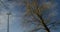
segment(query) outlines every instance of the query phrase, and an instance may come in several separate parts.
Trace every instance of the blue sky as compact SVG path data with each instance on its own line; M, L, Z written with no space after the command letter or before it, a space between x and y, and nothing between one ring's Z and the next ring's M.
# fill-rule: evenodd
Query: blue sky
M32 28L32 27L27 27L26 29L25 27L22 27L22 22L23 20L22 20L22 16L24 15L25 7L21 0L17 0L17 1L21 1L17 3L17 2L14 1L15 2L7 1L7 0L2 0L4 4L4 5L0 2L1 5L0 5L0 32L6 32L7 31L7 14L10 11L11 12L11 15L10 15L10 24L9 25L10 25L10 32L23 32L26 31ZM54 4L54 7L56 5L58 6L57 9L51 12L49 15L49 16L54 16L55 18L52 19L56 19L56 21L59 21L60 17L59 17L60 15L59 15L60 14L60 11L59 10L60 10L60 3L59 2L60 0L57 0L55 2L57 1L57 4L56 3ZM54 32L60 32L60 29L57 30L52 30L52 32L54 31ZM8 8L4 7L5 4ZM54 20L51 20L54 21ZM52 14L54 14L52 15ZM57 4L58 4L58 5Z

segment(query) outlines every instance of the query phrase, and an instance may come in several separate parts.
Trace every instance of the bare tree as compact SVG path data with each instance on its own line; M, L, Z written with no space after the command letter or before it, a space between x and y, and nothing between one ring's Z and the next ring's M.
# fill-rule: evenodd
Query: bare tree
M32 4L35 7L34 12L30 12L31 11L30 4L29 3L27 3L27 11L29 12L27 14L30 12L30 13L33 13L36 14L37 16L41 20L37 22L41 22L41 24L43 25L47 32L50 32L49 28L47 27L47 25L44 23L44 19L42 18L42 15L40 14L41 13L41 9L47 8L42 6L41 8L38 6L38 0L33 0L33 4ZM40 8L40 9L39 9ZM30 10L30 11L29 11Z
M25 18L27 17L27 19L28 21L27 21L27 24L29 21L32 23L32 22L37 22L38 24L37 24L37 28L33 29L32 31L29 32L34 32L40 30L41 28L40 25L42 25L44 27L44 30L46 30L46 32L50 32L50 30L49 28L48 25L50 25L50 24L54 24L55 22L53 22L49 24L46 24L49 23L50 16L47 18L47 20L44 19L43 16L44 15L43 12L44 12L44 10L46 10L46 9L51 9L52 6L52 4L55 4L51 2L51 1L48 3L45 2L45 0L42 1L41 3L40 2L38 2L39 0L33 0L30 2L30 0L26 0L25 4L26 4L26 14L25 14L26 17ZM36 23L33 23L33 24L36 24ZM30 19L29 19L30 16ZM40 3L40 4L39 4ZM46 12L46 11L45 12Z

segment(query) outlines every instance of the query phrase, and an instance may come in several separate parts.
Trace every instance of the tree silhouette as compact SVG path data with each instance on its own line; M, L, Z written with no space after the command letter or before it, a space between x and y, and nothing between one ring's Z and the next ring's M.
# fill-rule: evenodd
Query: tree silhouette
M54 8L55 6L53 7L54 3L51 1L46 2L46 0L42 0L42 2L40 3L39 0L25 0L25 2L24 3L26 4L26 14L25 14L25 18L27 17L27 21L24 21L28 23L30 21L32 23L37 25L37 28L30 31L30 32L34 32L40 30L42 28L39 26L42 25L44 27L44 30L46 30L46 32L50 32L50 28L48 26L51 25L51 24L54 25L56 22L52 22L52 23L50 23L50 18L51 18L51 16L49 16L47 17L47 20L45 20L46 18L43 18L45 12L46 13L47 12L47 9L51 9L51 8ZM33 22L37 22L37 23L33 23ZM29 18L29 17L31 17ZM37 24L37 23L39 23ZM47 23L49 23L47 24ZM41 0L40 0L41 1ZM46 15L47 16L47 15ZM26 20L26 19L25 19ZM52 26L51 27L52 27ZM43 28L42 29L43 29Z

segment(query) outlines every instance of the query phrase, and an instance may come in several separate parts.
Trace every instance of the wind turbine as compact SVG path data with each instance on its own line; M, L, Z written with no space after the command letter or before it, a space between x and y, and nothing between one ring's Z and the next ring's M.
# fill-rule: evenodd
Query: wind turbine
M8 19L7 17L7 32L9 32L9 18L11 14L9 11L7 14ZM3 1L0 0L0 4L1 2L3 4L5 8L7 8L8 11L10 9L5 5Z
M7 32L9 32L9 20L11 13L9 13L11 12L7 13L7 18L8 16L7 21Z
M13 15L11 14L11 10L9 9L7 5L5 5L3 1L0 0L0 1L4 7L5 7L8 12L7 14L6 14L8 18L7 19L7 32L9 32L9 26L10 26L9 24L10 20L9 22L10 16L11 15L14 17L21 17L19 16Z

